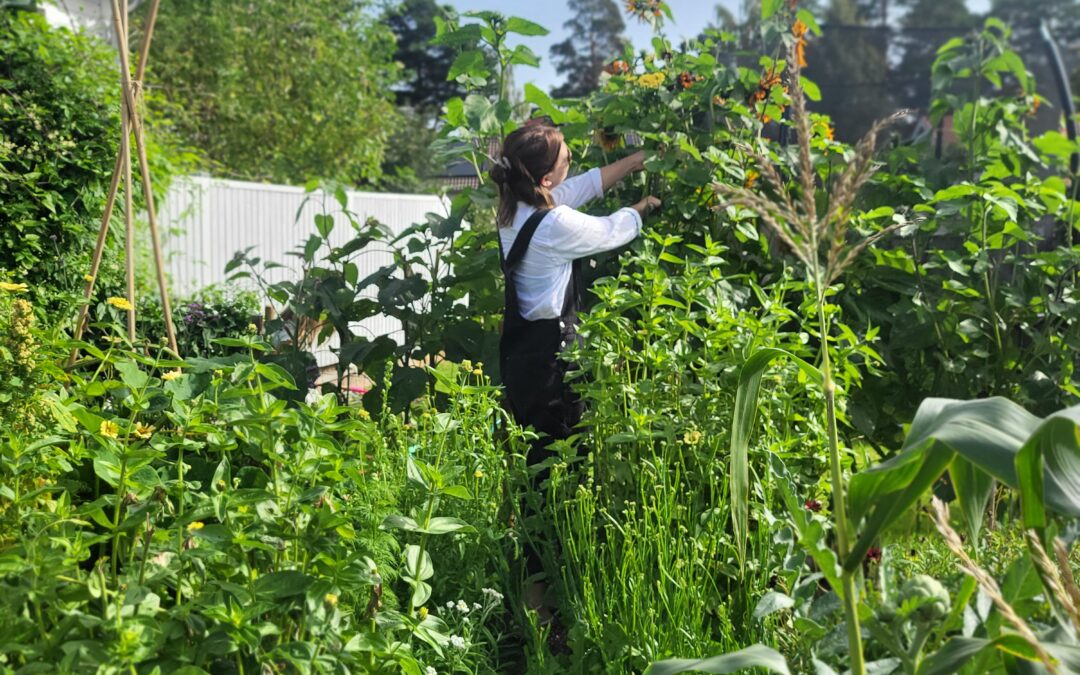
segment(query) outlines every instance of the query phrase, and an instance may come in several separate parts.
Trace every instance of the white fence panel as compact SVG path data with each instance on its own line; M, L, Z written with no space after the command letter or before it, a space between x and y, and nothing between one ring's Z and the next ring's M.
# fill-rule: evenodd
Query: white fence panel
M252 247L251 255L286 266L262 274L271 283L287 279L300 279L302 260L289 254L302 245L315 230L314 216L321 213L335 215L336 226L330 237L332 245L341 246L355 235L332 194L308 193L302 188L198 177L176 181L160 208L159 219L166 234L164 244L173 295L185 295L208 285L225 283L227 276L223 270L236 252ZM448 214L448 204L438 196L355 192L348 193L348 207L360 223L374 217L396 234L413 224L424 221L427 213ZM368 336L387 335L400 339L401 325L395 320L382 315L355 324L354 331ZM355 257L361 279L383 266L393 264L392 255L378 244ZM316 355L321 367L337 361L330 349L338 347L335 338L317 350ZM252 280L237 280L246 289L259 290Z

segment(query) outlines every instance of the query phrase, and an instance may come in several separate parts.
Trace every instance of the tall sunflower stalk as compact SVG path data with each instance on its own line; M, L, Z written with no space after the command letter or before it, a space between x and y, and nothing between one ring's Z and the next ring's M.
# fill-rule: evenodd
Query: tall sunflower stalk
M820 330L820 354L830 462L833 513L838 557L843 563L850 554L852 530L849 524L836 421L836 389L828 346L830 329L825 307L828 290L864 249L903 224L898 221L868 237L862 237L852 229L852 205L860 189L877 169L873 160L877 136L903 112L877 122L855 147L854 155L829 193L824 209L818 209L817 180L810 143L812 126L801 81L801 60L793 44L787 60L788 89L790 93L792 117L798 141L799 166L796 187L789 188L769 158L751 148L744 149L772 190L769 196L752 190L752 182L742 185L714 183L713 188L723 201L719 208L734 206L749 209L788 247L803 264L816 297L816 317ZM852 674L865 675L865 668L858 614L857 571L849 572L844 569L841 578Z

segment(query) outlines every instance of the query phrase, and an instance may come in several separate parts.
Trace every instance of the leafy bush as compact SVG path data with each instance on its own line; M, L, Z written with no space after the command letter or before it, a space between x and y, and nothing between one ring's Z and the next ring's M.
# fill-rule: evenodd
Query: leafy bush
M114 54L106 44L88 36L49 26L39 13L19 11L0 11L0 121L0 243L0 267L30 287L30 298L39 306L56 308L58 298L76 291L84 285L118 148L120 119L118 73ZM117 284L122 277L118 238L110 237L99 280L104 287Z
M213 286L202 289L189 297L172 299L173 319L179 351L182 356L205 357L220 356L227 350L215 341L220 338L239 338L250 332L249 328L253 323L261 322L261 313L257 295L249 291L236 292L226 288ZM141 333L153 338L161 338L166 335L162 310L157 295L140 305L137 312Z
M68 672L104 668L255 672L267 668L420 672L425 663L444 669L462 668L491 653L504 612L499 569L489 563L501 559L499 495L511 464L492 438L496 390L470 371L449 367L438 374L443 390L454 395L448 412L424 414L419 425L406 425L385 410L377 421L360 407L338 405L333 396L287 408L275 395L294 386L284 371L255 358L270 347L255 336L220 341L242 351L230 357L164 363L121 348L86 348L99 361L89 370L75 369L51 412L53 429L45 439L7 428L0 451L0 659L9 668L58 667ZM476 529L491 533L476 546Z

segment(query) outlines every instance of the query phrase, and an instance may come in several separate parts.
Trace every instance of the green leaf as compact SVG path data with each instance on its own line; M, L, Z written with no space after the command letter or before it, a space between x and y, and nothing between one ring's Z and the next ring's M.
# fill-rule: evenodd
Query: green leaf
M548 95L548 94L531 83L527 83L524 88L525 100L535 106L544 114L551 118L553 123L557 124L561 124L566 121L567 117L566 113L556 106L554 102Z
M761 7L761 17L762 21L768 20L771 17L779 10L784 0L762 0Z
M509 32L527 36L544 36L549 34L549 30L538 24L519 17L509 17L506 22L505 29Z
M1080 407L1069 408L1042 420L1005 398L964 401L930 398L920 405L901 451L890 459L855 475L850 482L850 513L866 515L862 533L845 565L848 570L856 569L872 541L925 493L956 456L962 457L976 469L1020 491L1026 519L1032 523L1045 522L1044 506L1071 517L1080 516L1080 442L1076 428L1080 421ZM985 483L970 481L960 489L969 492L962 503L966 513L981 501ZM1044 494L1039 495L1038 478L1041 473ZM1040 472L1036 466L1041 456L1044 467Z
M813 34L819 36L822 34L821 28L812 13L804 8L798 10L796 14L796 18L806 24Z
M812 101L820 101L822 97L820 89L814 81L809 79L804 76L800 76L800 82L801 86L807 98Z
M143 388L148 381L149 377L146 373L140 370L138 364L132 361L122 361L115 364L115 368L120 372L122 382L132 390L139 390Z
M514 50L509 61L510 65L524 65L534 67L539 67L540 63L539 57L530 49L523 45L518 45Z
M407 545L405 552L405 562L406 564L405 573L416 581L423 581L431 578L434 574L434 568L430 556L426 551L422 551L418 545Z
M256 595L275 600L302 595L315 579L301 572L293 570L288 570L271 573L257 578L254 583L254 588Z
M734 673L749 668L764 668L771 672L786 675L790 674L784 657L775 650L760 644L757 644L736 652L699 660L681 659L670 659L653 663L646 671L646 675L666 675L694 671L718 674Z
M460 519L449 517L433 517L429 523L427 528L419 531L434 535L445 534L458 531L469 532L476 531L472 527Z
M454 80L459 76L463 74L475 77L487 77L490 73L486 66L486 63L483 52L479 50L472 49L461 52L453 62L448 73L447 80Z
M385 518L381 525L381 529L400 529L406 531L418 531L419 527L415 520L409 517L394 514Z
M753 353L742 366L737 387L729 449L730 473L730 488L732 507L732 520L736 544L736 552L741 569L745 565L747 544L749 535L749 466L748 462L749 442L757 410L757 404L761 378L766 368L777 358L783 356L788 357L806 373L815 383L821 383L823 378L818 369L787 351L776 348L764 348Z
M330 215L326 214L318 214L314 216L314 220L317 230L322 238L325 239L329 236L333 229L335 224L334 218Z
M783 593L773 591L769 591L758 602L753 612L753 617L759 620L769 615L781 610L793 607L795 603L794 599Z
M968 539L973 545L978 546L980 532L988 501L992 493L994 482L993 476L981 470L963 457L955 457L949 469L950 477L965 519Z
M934 653L925 658L919 665L916 675L951 675L960 671L966 663L986 650L996 648L1012 653L1026 654L1029 648L1022 638L1016 635L1006 635L993 640L970 637L953 637Z

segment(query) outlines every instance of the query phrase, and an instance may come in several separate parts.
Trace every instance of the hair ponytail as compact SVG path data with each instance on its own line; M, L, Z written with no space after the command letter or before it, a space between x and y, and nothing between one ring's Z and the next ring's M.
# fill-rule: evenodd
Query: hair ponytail
M528 124L514 131L504 139L500 154L489 171L489 175L499 188L499 204L497 214L497 226L508 227L513 221L519 201L537 208L550 208L554 205L549 191L541 185L542 178L553 170L561 152L564 135L552 125Z

